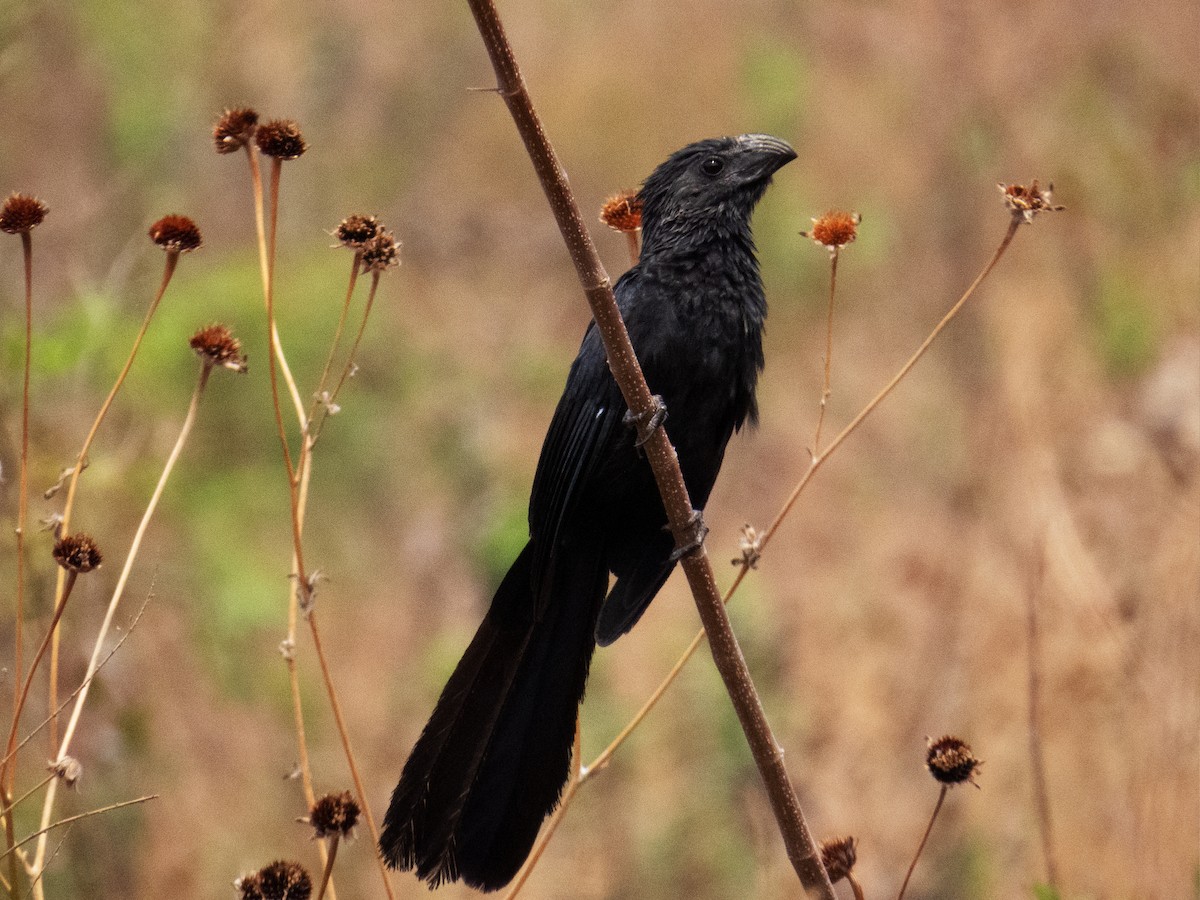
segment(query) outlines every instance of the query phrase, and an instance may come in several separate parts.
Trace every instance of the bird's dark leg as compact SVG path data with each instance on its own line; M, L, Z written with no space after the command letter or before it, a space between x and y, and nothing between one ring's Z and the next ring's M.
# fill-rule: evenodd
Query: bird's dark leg
M687 524L681 529L674 533L676 545L669 558L672 563L677 562L684 557L700 549L709 530L705 522L701 511L693 509L692 514Z
M651 396L651 407L639 414L634 414L631 410L627 410L623 418L623 424L636 430L638 435L634 446L639 448L648 442L655 432L665 421L667 417L667 409L661 396L656 394Z

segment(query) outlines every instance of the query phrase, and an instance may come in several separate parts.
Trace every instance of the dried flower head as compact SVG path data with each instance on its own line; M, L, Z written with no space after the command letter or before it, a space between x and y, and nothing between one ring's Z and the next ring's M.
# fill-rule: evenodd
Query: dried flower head
M365 243L361 250L362 255L361 262L362 271L382 273L388 268L399 265L399 252L400 244L391 233L382 229L377 235Z
M83 769L81 763L75 758L68 756L63 756L58 762L52 763L48 766L48 769L68 787L75 788L82 774Z
M85 574L99 567L102 563L103 557L95 541L87 534L81 532L58 538L53 549L53 557L61 568L80 574Z
M213 138L217 152L221 154L233 153L247 146L253 138L258 120L258 114L254 109L247 107L227 109L214 125Z
M968 782L975 784L974 777L982 762L973 756L970 746L959 738L947 735L935 740L929 739L926 764L933 777L941 783L950 785Z
M185 216L172 214L165 216L154 223L150 228L148 234L154 243L169 253L183 253L198 249L202 244L201 234L194 221Z
M189 345L207 364L224 367L240 373L247 372L247 360L241 349L240 341L234 337L228 328L221 324L214 324L201 329L190 338Z
M331 793L318 798L311 808L308 821L314 829L316 837L348 836L357 824L361 809L349 791L339 793Z
M257 130L256 141L261 153L280 160L291 160L299 158L308 148L296 121L286 119L275 119L260 125Z
M357 250L363 249L364 245L377 236L383 229L375 216L367 216L355 214L350 216L343 220L333 233L341 245Z
M298 863L290 861L277 861L262 868L253 876L256 880L254 886L262 900L308 900L312 893L312 881L307 871ZM242 893L245 897L245 886Z
M742 535L739 541L739 549L741 556L731 561L733 565L739 565L751 569L756 569L761 558L763 538L749 522L742 526Z
M1005 203L1015 217L1026 224L1030 224L1038 213L1046 211L1062 211L1066 207L1052 203L1053 183L1042 189L1035 178L1029 186L1014 184L998 183L997 187L1003 195Z
M259 871L243 875L234 881L234 887L240 894L241 900L262 900L263 896L261 889L261 879Z
M608 198L602 205L599 217L601 222L614 230L622 233L639 231L642 226L643 202L639 193L631 189L626 189Z
M821 843L819 849L823 865L829 877L831 883L835 883L849 876L856 862L856 839L850 836L827 840Z
M813 218L813 228L807 232L801 232L802 236L809 238L816 243L825 247L832 252L840 249L856 239L858 226L861 222L861 216L857 213L841 211L830 211L817 218Z
M13 193L5 201L0 211L0 231L12 234L27 233L43 221L48 211L47 207L39 200L31 196L19 193Z

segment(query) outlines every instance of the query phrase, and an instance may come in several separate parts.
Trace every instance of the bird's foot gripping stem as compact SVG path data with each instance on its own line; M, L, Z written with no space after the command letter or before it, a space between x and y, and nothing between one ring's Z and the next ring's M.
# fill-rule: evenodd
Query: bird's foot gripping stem
M671 553L669 559L673 563L697 551L702 547L709 530L704 520L702 512L694 509L688 523L681 529L675 533L676 547Z
M628 427L635 428L637 432L635 447L641 448L650 440L654 433L665 421L667 417L667 409L661 395L652 395L650 408L637 415L628 409L623 418L623 423Z

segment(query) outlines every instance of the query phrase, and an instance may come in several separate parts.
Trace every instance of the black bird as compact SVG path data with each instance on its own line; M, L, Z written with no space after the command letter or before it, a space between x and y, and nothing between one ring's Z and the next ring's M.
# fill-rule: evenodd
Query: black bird
M673 570L677 556L649 464L635 444L637 438L593 322L586 332L542 448L529 506L530 539L500 584L484 620L451 677L404 768L385 818L380 849L390 866L414 870L433 887L460 878L476 889L496 890L510 881L527 857L542 822L557 804L568 774L575 724L594 647L611 643L632 628ZM700 141L678 151L656 169L643 185L643 240L640 261L619 280L614 292L650 389L666 403L666 431L675 447L692 502L699 511L706 505L732 432L757 419L755 386L763 365L762 334L766 309L749 219L776 170L797 156L786 142L770 136L753 134Z

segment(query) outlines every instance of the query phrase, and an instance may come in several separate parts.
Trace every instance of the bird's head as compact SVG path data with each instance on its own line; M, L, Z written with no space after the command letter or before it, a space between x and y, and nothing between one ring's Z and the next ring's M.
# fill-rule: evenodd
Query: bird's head
M686 249L744 232L748 236L749 217L776 170L797 157L793 148L781 139L766 134L746 134L741 136L709 139L693 143L674 153L651 174L642 187L644 252L669 248Z

